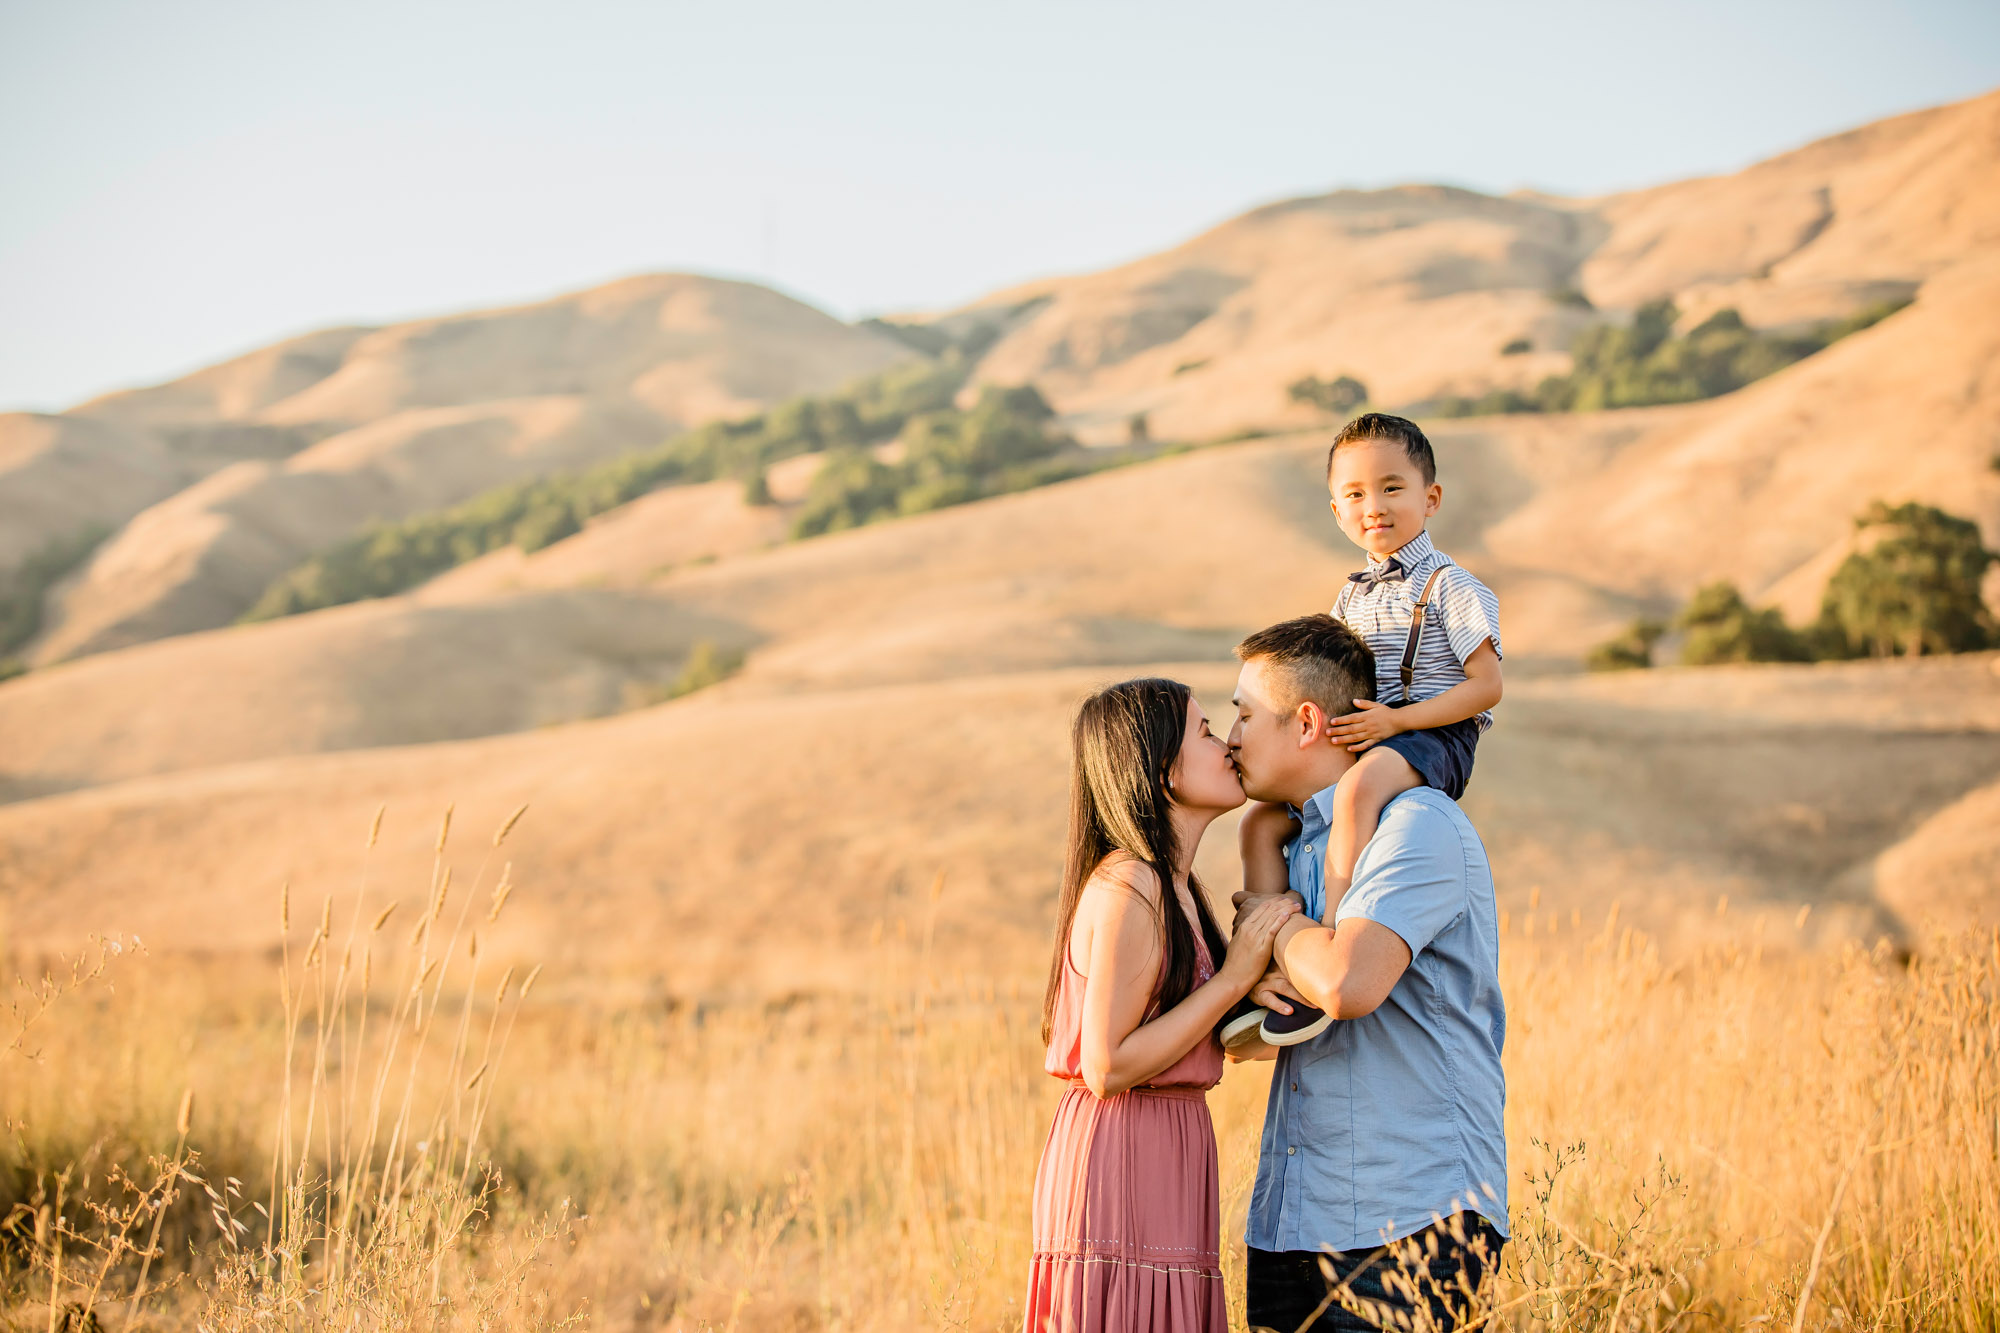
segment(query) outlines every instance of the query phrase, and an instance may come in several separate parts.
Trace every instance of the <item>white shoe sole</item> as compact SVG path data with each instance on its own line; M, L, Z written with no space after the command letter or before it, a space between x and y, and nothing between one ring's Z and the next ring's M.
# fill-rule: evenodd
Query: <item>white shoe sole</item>
M1232 1049L1249 1044L1261 1039L1261 1027L1263 1019L1268 1011L1260 1008L1250 1011L1225 1024L1221 1029L1220 1038L1225 1049Z

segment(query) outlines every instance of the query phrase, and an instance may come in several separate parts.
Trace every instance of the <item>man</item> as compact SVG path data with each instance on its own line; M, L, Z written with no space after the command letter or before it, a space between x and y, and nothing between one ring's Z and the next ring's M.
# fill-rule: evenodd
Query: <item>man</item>
M1454 802L1424 786L1395 797L1356 864L1352 885L1330 915L1324 897L1324 841L1335 787L1359 758L1327 737L1327 723L1373 693L1374 665L1367 644L1330 615L1312 615L1272 626L1244 640L1230 743L1248 796L1292 806L1301 822L1288 854L1290 885L1305 907L1278 935L1273 971L1252 998L1282 1014L1300 998L1336 1019L1320 1036L1279 1050L1255 1040L1231 1050L1235 1058L1276 1058L1247 1230L1247 1315L1252 1328L1329 1330L1376 1329L1384 1307L1409 1313L1421 1299L1434 1326L1455 1327L1506 1240L1503 1043L1505 1018L1497 975L1498 931L1490 867L1476 832ZM1376 1309L1376 1321L1356 1317L1355 1304Z

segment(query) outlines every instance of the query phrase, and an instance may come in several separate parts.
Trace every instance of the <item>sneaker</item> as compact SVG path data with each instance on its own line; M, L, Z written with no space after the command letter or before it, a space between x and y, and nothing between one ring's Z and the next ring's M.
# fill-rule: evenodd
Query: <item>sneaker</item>
M1227 1013L1219 1031L1220 1039L1225 1049L1233 1049L1259 1041L1260 1026L1269 1015L1269 1011L1255 1004L1246 997Z
M1299 1044L1310 1040L1326 1030L1333 1020L1324 1010L1294 1001L1291 1014L1280 1014L1274 1011L1265 1011L1259 1030L1260 1039L1267 1044L1280 1047Z

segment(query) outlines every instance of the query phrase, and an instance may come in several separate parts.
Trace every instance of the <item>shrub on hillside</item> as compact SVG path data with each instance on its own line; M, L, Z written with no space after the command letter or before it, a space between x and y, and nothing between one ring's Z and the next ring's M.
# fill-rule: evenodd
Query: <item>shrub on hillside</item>
M1586 669L1595 672L1650 668L1653 664L1652 657L1653 649L1667 629L1660 621L1642 618L1636 620L1617 636L1593 647L1586 656Z
M1071 442L1051 428L1055 413L1033 386L987 387L971 410L935 410L911 418L900 436L905 455L898 465L884 464L866 450L851 450L830 458L814 479L792 530L801 538L863 525L881 518L927 511L1061 479L1045 466Z
M747 420L708 424L665 443L577 473L511 484L447 509L373 525L275 580L243 619L251 622L401 592L464 562L511 544L531 553L577 532L591 519L661 487L734 477L760 477L767 464L802 453L856 448L893 438L913 415L947 409L969 370L964 359L953 355L940 362L908 362L828 397L794 399Z
M1817 622L1803 632L1791 628L1775 608L1750 608L1735 585L1724 580L1702 587L1673 623L1684 635L1679 659L1685 666L1741 662L1794 662L1867 656L1919 655L1964 652L2000 645L2000 625L1982 597L1983 580L2000 555L1985 548L1976 523L1915 502L1892 506L1878 500L1854 522L1872 540L1845 560L1828 583ZM1664 627L1642 619L1588 653L1585 665L1597 671L1648 667Z
M93 523L67 536L51 539L24 558L12 571L0 575L0 680L24 670L11 654L29 642L41 629L46 594L52 586L77 567L101 544L111 529Z
M1824 651L1829 656L1916 655L1973 651L2000 642L1993 615L1981 596L1983 576L2000 555L1985 548L1977 525L1929 506L1908 503L1892 507L1878 500L1856 520L1856 528L1876 539L1864 549L1848 556L1827 585L1817 629Z
M1345 416L1368 401L1368 391L1362 381L1347 375L1341 375L1328 382L1308 374L1287 387L1287 395L1294 401L1308 404L1335 416Z
M1509 413L1585 411L1696 401L1731 392L1799 361L1895 312L1908 302L1884 302L1802 334L1773 334L1750 329L1735 309L1721 309L1681 337L1672 334L1680 313L1664 298L1640 307L1629 325L1596 325L1581 332L1571 347L1573 369L1569 375L1547 377L1531 392L1501 389L1477 396L1452 396L1432 404L1432 414L1449 417Z
M1685 632L1680 656L1683 665L1708 665L1737 662L1796 662L1812 660L1805 638L1791 628L1775 608L1751 608L1733 583L1721 580L1701 588L1677 619L1677 627Z

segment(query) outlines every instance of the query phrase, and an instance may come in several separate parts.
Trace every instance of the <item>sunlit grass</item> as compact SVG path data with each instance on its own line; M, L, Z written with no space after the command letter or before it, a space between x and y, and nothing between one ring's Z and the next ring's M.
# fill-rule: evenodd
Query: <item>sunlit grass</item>
M87 1308L107 1327L536 1327L574 1320L600 1329L1013 1329L1028 1259L1029 1189L1057 1086L1040 1073L1036 976L962 977L932 963L921 918L856 961L876 979L869 994L721 1007L616 1001L584 974L525 981L533 960L481 957L474 940L504 902L498 852L483 839L457 882L449 844L430 883L319 897L294 888L286 952L259 962L91 954L80 968L22 960L29 978L53 972L56 992L18 991L0 1098L10 1131L0 1154L0 1279L18 1323L78 1328ZM1581 1329L1703 1327L1992 1329L2000 1319L2000 938L1962 937L1905 962L1886 952L1764 953L1762 932L1729 949L1670 960L1614 919L1511 931L1505 956L1515 1237L1491 1314L1500 1327ZM1240 1319L1240 1238L1267 1075L1248 1067L1212 1094L1223 1162L1226 1277Z

